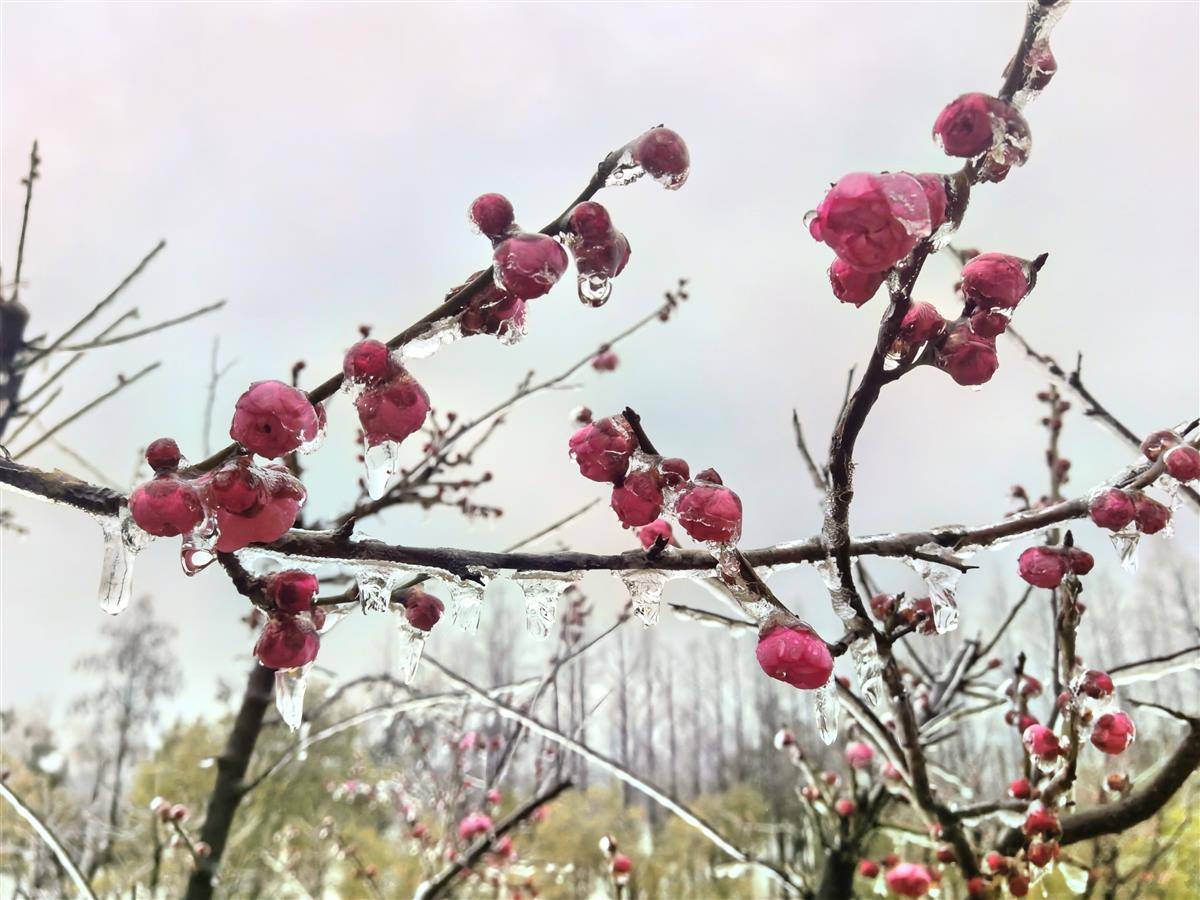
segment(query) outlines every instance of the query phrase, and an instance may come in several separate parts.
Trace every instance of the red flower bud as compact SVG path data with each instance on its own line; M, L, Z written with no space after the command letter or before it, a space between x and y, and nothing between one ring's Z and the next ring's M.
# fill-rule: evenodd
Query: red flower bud
M1133 500L1135 512L1135 520L1138 530L1145 534L1154 534L1165 528L1171 519L1171 509L1139 491L1128 493Z
M289 669L305 665L316 658L321 640L313 625L308 619L298 616L271 616L262 631L254 648L254 654L263 666L275 669Z
M944 339L937 350L936 359L937 365L948 373L959 385L970 386L981 385L990 380L998 368L999 363L994 340L982 337L971 331L968 325L964 324L957 327Z
M401 372L402 368L394 358L390 349L382 342L371 339L365 339L350 346L343 359L343 374L347 380L361 384L381 384L389 380Z
M671 129L661 127L648 130L636 140L632 152L633 161L643 169L646 173L669 189L677 189L685 183L689 174L690 156L686 145L681 136Z
M1021 259L1002 253L990 252L979 255L967 263L962 270L961 289L966 299L973 304L976 310L1013 309L1029 292L1030 286L1026 265Z
M660 483L660 478L656 470L648 469L632 473L627 476L620 487L615 487L612 493L611 505L622 524L628 527L644 526L657 519L662 510L663 498Z
M625 475L632 455L637 446L637 439L622 417L611 417L585 425L573 434L569 442L570 454L576 461L583 476L592 480L614 482L620 480Z
M562 245L546 235L521 233L507 238L498 245L493 256L495 278L497 285L516 297L526 301L546 294L566 271L568 264L568 257Z
M270 380L253 383L238 399L230 429L231 437L252 452L264 457L275 458L294 451L317 438L321 425L317 411L304 392L282 382Z
M473 229L487 237L495 244L514 226L514 210L510 201L499 193L486 193L476 198L471 204L468 211L468 219Z
M863 859L859 861L858 869L859 875L865 878L873 879L878 876L880 869L879 865L870 859Z
M836 258L830 266L828 274L831 286L835 297L842 302L860 307L873 297L884 280L885 272L862 272L840 258Z
M1050 729L1040 724L1034 724L1025 729L1022 735L1022 742L1028 753L1043 760L1054 760L1061 754L1061 749L1058 736Z
M815 689L824 685L828 680L833 668L832 657L824 641L806 626L798 625L792 626L773 626L761 635L756 650L756 657L763 670L768 676L785 682L800 689Z
M1155 462L1163 452L1182 443L1180 436L1176 432L1169 430L1160 430L1149 435L1141 444L1141 451L1146 458Z
M1009 795L1016 799L1029 799L1032 795L1032 788L1028 779L1022 777L1014 780L1010 783L1008 791Z
M1068 569L1068 560L1060 549L1056 547L1043 546L1027 548L1019 557L1019 573L1022 579L1035 587L1050 589L1056 587L1060 584Z
M1129 716L1122 712L1102 714L1096 721L1091 734L1091 743L1098 749L1107 754L1117 755L1125 751L1135 738L1136 730L1133 722Z
M161 537L170 537L190 532L204 519L204 512L200 496L191 482L169 474L164 473L138 486L131 494L128 501L130 512L137 525L149 534Z
M310 611L319 586L318 580L315 575L299 570L286 570L269 576L265 593L272 602L277 612L293 615Z
M1189 445L1180 445L1166 451L1163 455L1166 471L1172 477L1181 482L1189 482L1200 478L1200 451Z
M926 867L913 863L903 862L888 870L885 876L888 889L894 893L907 897L921 897L927 893L933 882L932 875Z
M825 242L846 263L862 272L882 272L907 256L919 240L932 232L929 203L921 183L911 176L903 173L879 174L853 173L843 177L826 195L810 222L810 232L816 240Z
M440 619L444 611L444 606L441 600L435 596L417 588L410 588L404 592L403 599L406 619L411 626L419 630L427 632L431 630Z
M1094 524L1112 531L1119 531L1132 522L1136 514L1134 503L1127 493L1117 488L1109 488L1097 492L1089 501L1089 514Z
M657 519L638 530L638 537L643 548L649 549L661 538L667 544L673 544L674 540L670 523L663 519Z
M146 461L156 473L167 471L173 471L177 469L182 458L178 445L172 438L159 438L154 441L146 448L145 455Z
M1080 677L1078 684L1078 691L1083 694L1094 699L1099 699L1111 696L1114 691L1114 685L1112 679L1107 673L1097 670L1087 670Z
M679 524L694 540L724 543L736 543L741 534L742 508L740 499L736 493L726 487L695 482L684 490L677 502L676 514Z

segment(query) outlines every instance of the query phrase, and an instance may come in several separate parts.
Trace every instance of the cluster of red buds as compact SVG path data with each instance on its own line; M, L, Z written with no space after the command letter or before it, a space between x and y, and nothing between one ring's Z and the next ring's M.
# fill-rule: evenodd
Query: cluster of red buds
M263 593L269 604L268 619L255 645L254 654L262 665L277 670L298 668L312 662L317 656L320 645L319 631L324 626L325 613L315 601L319 586L317 578L310 573L298 570L286 570L267 577Z

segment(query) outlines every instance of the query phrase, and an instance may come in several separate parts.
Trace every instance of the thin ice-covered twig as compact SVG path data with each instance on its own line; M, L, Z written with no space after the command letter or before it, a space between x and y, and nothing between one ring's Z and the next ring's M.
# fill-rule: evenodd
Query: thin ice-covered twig
M800 892L800 886L784 871L768 861L759 859L738 848L701 817L664 791L639 778L619 763L596 751L576 739L563 734L520 711L492 697L485 691L425 654L423 661L431 665L452 683L461 687L482 701L503 717L522 723L528 729L595 764L664 807L700 833L725 853L740 862L761 867L782 886L790 890Z
M16 303L19 297L29 220L33 191L33 183L39 176L38 167L41 161L38 152L38 142L34 140L30 153L28 174L23 178L21 183L25 186L25 197L24 201L21 226L19 236L13 286L10 302Z
M14 793L4 780L0 778L0 794L13 808L22 819L26 821L38 836L50 849L74 885L79 896L95 900L96 895L65 847L48 825Z
M109 337L100 337L88 342L73 344L61 344L53 348L56 352L61 351L74 351L79 352L116 345L182 324L223 308L227 300L220 300L176 317L127 333Z

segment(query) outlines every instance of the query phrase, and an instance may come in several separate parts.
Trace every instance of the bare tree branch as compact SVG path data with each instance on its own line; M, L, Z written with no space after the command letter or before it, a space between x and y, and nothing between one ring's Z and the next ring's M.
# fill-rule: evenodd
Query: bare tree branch
M22 819L26 821L38 836L50 849L73 883L79 896L95 900L95 894L65 847L53 831L7 784L5 780L0 779L0 796L8 802Z

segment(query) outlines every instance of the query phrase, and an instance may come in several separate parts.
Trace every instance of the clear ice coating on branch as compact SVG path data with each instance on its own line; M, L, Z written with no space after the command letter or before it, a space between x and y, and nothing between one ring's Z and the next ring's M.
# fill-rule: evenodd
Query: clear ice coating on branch
M1153 681L1170 674L1200 668L1200 648L1194 648L1165 660L1155 660L1138 664L1110 673L1114 685L1121 686L1142 682Z
M303 666L291 669L275 671L275 704L281 718L292 731L296 731L302 722L304 697L307 684L307 675L313 664L309 663Z
M929 592L932 610L933 625L936 632L942 634L954 631L958 626L959 617L955 596L956 587L961 575L960 571L945 566L934 564L922 559L912 558L907 560L908 565L922 577Z
M133 566L137 554L148 544L149 536L134 521L127 506L122 506L117 517L103 517L98 519L103 535L104 549L99 587L99 601L102 611L115 616L126 609L131 599Z
M872 706L877 706L882 702L884 685L882 675L884 664L876 649L873 637L865 637L853 641L849 649L859 686L865 700Z
M837 564L833 558L827 558L814 565L830 593L833 609L841 621L846 622L854 621L856 614L850 602L846 591L842 586Z
M1121 531L1110 533L1109 537L1117 553L1122 567L1126 572L1133 573L1137 571L1138 561L1137 554L1141 533L1131 526Z
M525 601L526 629L529 634L538 639L545 639L552 633L557 617L557 605L564 591L578 580L577 576L567 573L534 571L515 573L512 580L523 590Z
M779 611L778 607L748 584L742 574L741 564L734 545L707 541L707 547L716 559L719 580L715 585L708 579L701 579L709 582L708 586L710 590L715 589L718 594L723 590L734 600L739 608L757 622L762 623L770 616Z
M634 613L644 626L649 627L657 624L660 612L663 590L667 580L667 574L656 570L633 570L621 573L620 577L629 593Z
M366 471L366 482L368 494L372 500L380 499L386 492L390 481L400 468L400 442L385 440L372 446L364 442L364 459Z
M402 573L389 569L364 566L355 570L355 579L358 590L362 612L382 612L389 608L392 594L402 577Z
M645 175L645 170L634 161L632 143L623 149L616 164L606 179L605 186L610 187L622 186L631 184Z
M457 316L449 316L430 324L422 334L401 346L398 352L404 360L425 359L434 355L443 347L455 342L464 336Z
M837 685L836 678L831 675L825 685L813 691L814 709L815 717L819 735L824 744L829 745L835 741L838 736L840 704L837 692Z
M397 640L395 652L395 676L404 684L410 683L415 676L422 654L428 632L415 628L408 622L405 609L397 604L393 613L397 623Z

